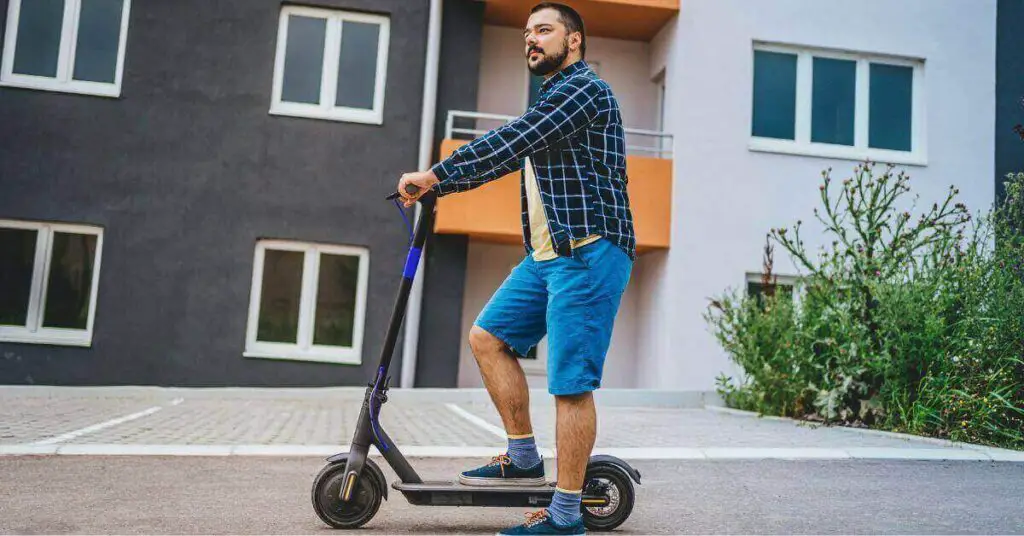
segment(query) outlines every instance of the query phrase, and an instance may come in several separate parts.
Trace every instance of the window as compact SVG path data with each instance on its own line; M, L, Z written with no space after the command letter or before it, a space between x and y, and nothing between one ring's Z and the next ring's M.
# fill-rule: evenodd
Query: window
M791 299L795 299L796 294L795 290L798 284L797 278L790 276L771 274L772 282L766 283L762 280L763 275L759 273L748 273L746 276L746 295L755 299L758 306L764 308L764 296L777 293Z
M658 107L657 126L658 131L664 134L668 131L667 102L668 97L667 92L667 73L663 68L653 80L656 86ZM658 145L659 151L655 154L659 158L664 158L672 152L672 137L663 135L658 137Z
M545 80L545 76L539 76L534 74L527 69L526 71L528 80L526 108L533 105L537 100L540 94L541 88ZM594 72L600 77L601 63L596 61L587 60L587 63Z
M389 34L389 18L382 16L286 5L281 11L270 113L274 114L378 124L382 123Z
M360 364L368 270L368 252L362 248L267 240L259 242L256 247L245 356Z
M541 87L545 79L543 76L539 76L528 72L529 79L528 100L527 106L532 106L537 100L540 94Z
M923 62L862 54L800 49L787 46L756 44L753 53L752 107L750 148L754 150L804 155L922 165L926 163L925 139L923 125Z
M118 97L120 93L130 5L130 0L9 0L0 85L113 97Z
M53 224L0 220L0 341L86 346L91 344L102 243L102 230L96 227L61 224Z

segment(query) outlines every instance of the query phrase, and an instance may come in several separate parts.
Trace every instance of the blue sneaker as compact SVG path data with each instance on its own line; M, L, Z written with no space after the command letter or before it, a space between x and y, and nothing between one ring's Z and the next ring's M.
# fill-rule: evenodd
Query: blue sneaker
M566 526L561 526L554 523L546 510L539 510L541 511L526 514L527 518L525 524L506 529L499 533L499 536L506 535L581 535L586 534L586 529L581 516L574 525Z
M509 456L502 454L493 458L487 465L468 471L462 472L459 477L459 482L464 485L475 486L542 486L546 483L544 474L543 459L532 468L519 468L514 464Z

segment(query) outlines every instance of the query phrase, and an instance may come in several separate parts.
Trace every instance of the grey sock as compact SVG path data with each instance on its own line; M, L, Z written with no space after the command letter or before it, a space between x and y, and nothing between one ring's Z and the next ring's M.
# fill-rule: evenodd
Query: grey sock
M533 467L540 462L539 454L536 445L534 435L523 438L508 438L508 448L507 453L515 466L524 469Z
M581 508L582 492L567 492L557 487L551 503L547 510L553 523L560 526L570 526L575 524L582 517Z

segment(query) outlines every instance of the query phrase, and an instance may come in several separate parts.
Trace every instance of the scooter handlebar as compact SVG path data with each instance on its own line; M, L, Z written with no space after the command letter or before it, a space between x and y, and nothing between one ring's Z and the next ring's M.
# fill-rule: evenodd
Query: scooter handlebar
M413 184L407 184L405 188L406 192L410 195L415 195L420 189L419 187ZM401 195L396 191L386 197L386 200L390 200L397 199Z

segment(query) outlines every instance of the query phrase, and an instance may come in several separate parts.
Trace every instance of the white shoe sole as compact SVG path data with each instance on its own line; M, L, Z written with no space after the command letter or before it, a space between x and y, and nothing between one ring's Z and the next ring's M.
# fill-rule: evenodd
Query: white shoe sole
M547 483L545 477L523 478L502 478L502 479L478 477L468 477L459 474L459 483L467 486L488 487L516 486L529 487L542 486Z

